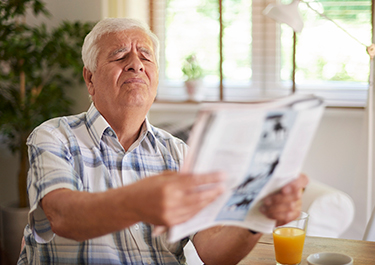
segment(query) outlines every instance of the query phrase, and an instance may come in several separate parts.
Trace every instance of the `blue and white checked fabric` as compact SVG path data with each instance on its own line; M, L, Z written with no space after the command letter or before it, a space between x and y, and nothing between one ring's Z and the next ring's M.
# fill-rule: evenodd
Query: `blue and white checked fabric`
M146 118L138 139L126 152L118 141L117 136L92 103L87 113L72 116L53 119L44 123L34 130L28 139L30 166L28 181L28 188L30 203L29 223L24 230L26 245L21 254L18 264L149 264L185 264L183 249L188 239L172 244L168 243L165 235L155 238L151 236L153 226L145 223L138 223L122 231L82 242L78 242L57 236L52 232L49 222L39 204L40 200L49 192L61 188L91 192L99 192L129 184L146 177L157 174L165 170L178 171L188 150L185 143L166 132L151 126Z

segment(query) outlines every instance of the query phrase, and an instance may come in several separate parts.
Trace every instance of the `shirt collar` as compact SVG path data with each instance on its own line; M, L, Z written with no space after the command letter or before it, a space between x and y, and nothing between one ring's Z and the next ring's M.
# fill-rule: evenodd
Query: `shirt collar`
M95 144L99 149L100 145L100 142L103 135L106 131L110 132L109 134L117 135L116 134L105 119L96 108L92 102L90 107L86 114L86 125L89 132ZM151 125L146 117L141 129L141 132L138 138L132 146L129 150L133 150L133 146L138 146L140 142L142 142L145 138L147 136L153 147L155 150L156 146L155 140L156 138Z
M99 147L102 136L106 129L110 127L108 123L95 107L93 103L91 103L91 105L89 109L86 114L86 124L88 131L96 146Z
M131 146L128 151L131 151L135 148L147 137L152 146L155 151L156 149L156 144L155 140L156 138L152 128L153 128L146 117L143 124L142 123L141 131L138 138Z

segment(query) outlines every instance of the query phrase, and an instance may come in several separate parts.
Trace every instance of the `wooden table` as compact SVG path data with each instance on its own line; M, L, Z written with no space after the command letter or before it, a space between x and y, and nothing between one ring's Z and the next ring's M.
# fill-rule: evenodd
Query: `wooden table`
M301 265L306 265L307 263L306 259L311 254L321 252L329 252L342 253L351 256L354 260L354 265L375 265L375 242L362 241L358 240L337 239L317 237L306 237ZM247 257L246 257L238 264L247 265L276 265L272 234L268 235L263 235L256 246Z

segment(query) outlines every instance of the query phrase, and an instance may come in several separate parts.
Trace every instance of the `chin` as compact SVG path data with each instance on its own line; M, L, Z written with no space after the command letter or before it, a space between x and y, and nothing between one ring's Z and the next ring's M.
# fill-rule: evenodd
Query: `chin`
M132 89L127 91L126 95L124 95L123 100L118 103L123 104L124 104L128 106L139 107L146 107L150 106L154 102L156 95L149 93L151 91L147 90L141 89L139 87L136 89Z
M142 97L134 97L126 101L125 106L130 107L137 107L141 108L150 107L152 105L153 101L153 98L152 100L147 98L148 99L146 99Z

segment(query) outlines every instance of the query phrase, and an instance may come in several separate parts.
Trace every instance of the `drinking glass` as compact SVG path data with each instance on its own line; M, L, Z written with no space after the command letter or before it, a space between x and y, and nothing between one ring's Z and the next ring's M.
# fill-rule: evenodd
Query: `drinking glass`
M308 220L309 215L305 212L301 212L300 217L293 221L287 224L280 226L275 227L273 231L273 238L275 251L276 261L278 265L297 265L301 263L302 255L306 232Z

